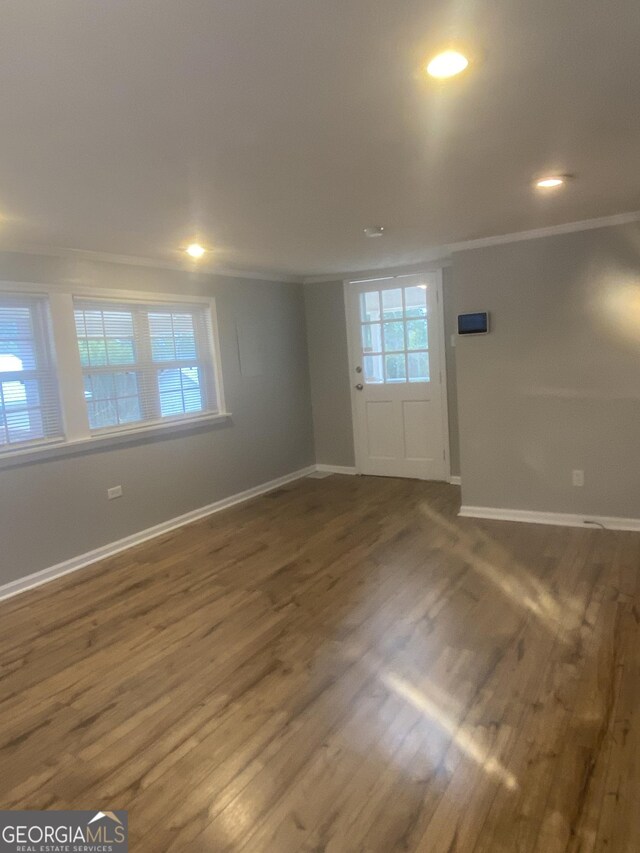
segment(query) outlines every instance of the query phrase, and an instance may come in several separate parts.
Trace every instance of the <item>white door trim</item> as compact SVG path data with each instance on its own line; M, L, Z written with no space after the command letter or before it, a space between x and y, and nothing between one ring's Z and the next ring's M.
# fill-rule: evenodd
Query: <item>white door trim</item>
M448 480L451 476L450 445L449 435L447 369L446 364L443 277L443 269L441 265L435 270L431 267L412 272L393 275L380 275L378 279L400 279L428 273L436 278L436 290L438 342L439 362L441 366L441 408L443 423L443 444L445 455L445 469ZM357 413L354 376L359 357L358 343L353 338L353 330L354 324L350 322L349 286L367 281L375 281L377 277L366 278L343 279L343 293L348 349L348 365L347 365L350 394L355 456L355 472L361 475L363 468L363 463L361 451L362 446L359 433L359 421Z

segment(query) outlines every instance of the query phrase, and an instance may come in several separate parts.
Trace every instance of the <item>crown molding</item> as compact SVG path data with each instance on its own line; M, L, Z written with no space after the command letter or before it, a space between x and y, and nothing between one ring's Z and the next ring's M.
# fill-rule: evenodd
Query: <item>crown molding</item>
M408 275L448 266L454 253L515 242L632 223L640 221L640 210L523 231L478 238L437 246L427 250L422 261L406 265L308 275L260 270L221 267L198 264L197 268L184 262L164 261L143 257L69 248L51 248L30 245L0 246L0 252L26 254L80 261L109 263L175 271L190 274L301 284L382 278L400 275Z
M143 257L69 248L51 248L27 245L0 246L0 253L10 253L32 255L80 261L108 263L174 271L191 274L259 280L287 283L302 284L302 276L261 270L249 270L198 264L197 267L186 262L164 261Z
M346 271L341 273L313 275L302 278L302 284L327 282L361 280L370 280L406 274L419 273L435 267L451 266L451 256L455 253L475 249L552 236L572 233L605 227L627 224L640 221L640 210L624 213L510 233L456 242L433 248L428 251L423 262L405 266L389 267L359 271Z
M626 224L640 221L640 210L625 213L561 224L523 231L458 242L450 244L446 247L449 253L453 253L478 248L487 247L509 243L542 238L600 228Z

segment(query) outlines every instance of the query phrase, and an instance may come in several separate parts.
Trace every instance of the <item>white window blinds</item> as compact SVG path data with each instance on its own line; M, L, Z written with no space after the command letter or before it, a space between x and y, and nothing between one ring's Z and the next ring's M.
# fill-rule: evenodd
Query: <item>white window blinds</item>
M192 418L218 411L214 361L210 341L209 312L205 306L131 304L79 299L74 299L75 322L84 384L84 394L91 432L114 431L153 421Z
M63 437L56 377L51 355L47 304L44 298L33 296L13 296L0 294L0 454L17 449L22 445L37 444Z

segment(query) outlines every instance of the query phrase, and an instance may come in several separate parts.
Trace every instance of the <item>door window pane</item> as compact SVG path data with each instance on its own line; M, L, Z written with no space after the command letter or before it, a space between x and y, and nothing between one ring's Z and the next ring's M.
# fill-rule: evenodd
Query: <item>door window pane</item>
M372 291L360 294L360 303L361 319L363 322L370 321L380 321L380 308L379 291Z
M379 384L384 382L382 355L366 355L363 359L363 372L365 384Z
M430 382L429 369L429 354L426 352L410 352L408 355L408 366L409 382Z
M386 352L398 352L403 351L405 347L404 340L404 324L400 321L395 322L388 322L384 323L384 343Z
M406 309L405 313L407 318L420 317L426 317L427 311L427 293L426 289L419 286L405 287L405 303Z
M402 290L401 288L390 290L382 290L383 319L388 320L397 319L401 319L403 315Z
M374 383L429 382L429 342L427 308L427 285L418 284L405 287L398 287L360 293L362 359L365 383Z
M411 350L424 349L428 349L428 336L427 323L426 319L415 319L407 321L406 325L407 335L407 349Z
M362 332L362 342L363 352L382 352L381 337L381 329L380 324L364 324L361 326Z
M405 354L393 354L385 356L385 374L387 382L402 382L406 381Z

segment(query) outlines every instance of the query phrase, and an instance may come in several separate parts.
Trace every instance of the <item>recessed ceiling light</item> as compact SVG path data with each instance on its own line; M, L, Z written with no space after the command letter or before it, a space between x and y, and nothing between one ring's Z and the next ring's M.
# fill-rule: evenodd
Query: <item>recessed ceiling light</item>
M438 79L445 79L457 75L466 69L469 63L467 58L460 53L454 50L446 50L433 57L429 62L426 68L429 75Z
M384 226L376 226L372 227L365 227L363 230L365 235L369 238L381 237L384 232Z
M206 251L204 247L196 243L194 243L189 245L186 249L186 253L190 255L193 259L200 259L204 255Z
M425 284L418 284L417 286L418 288L423 290L427 290L427 285Z
M536 187L542 189L550 189L557 188L564 185L566 178L563 176L547 176L536 181Z

